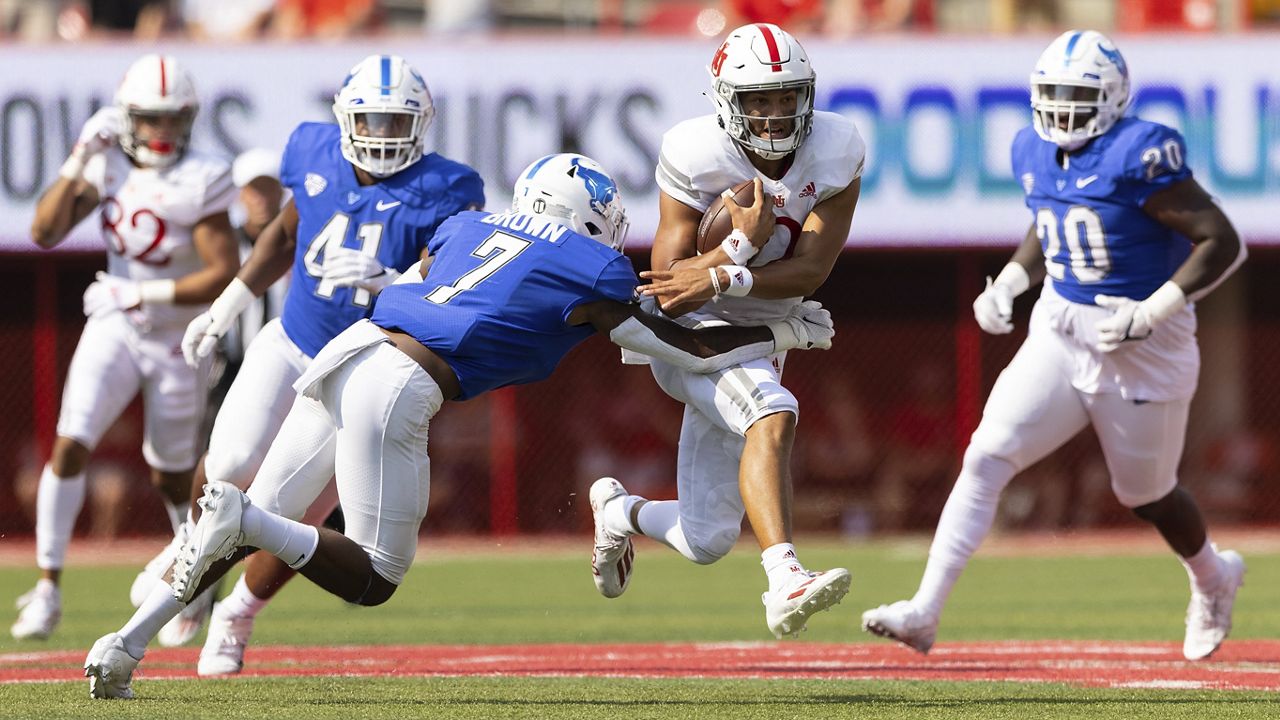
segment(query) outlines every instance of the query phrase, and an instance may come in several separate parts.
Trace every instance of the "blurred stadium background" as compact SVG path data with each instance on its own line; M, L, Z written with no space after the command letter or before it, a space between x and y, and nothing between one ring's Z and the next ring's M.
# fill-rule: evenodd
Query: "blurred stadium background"
M680 119L709 112L705 66L724 31L746 20L777 20L803 41L818 72L818 106L854 116L869 144L868 172L848 248L817 298L833 310L839 331L833 351L791 354L786 376L802 407L794 464L798 530L853 537L932 529L988 389L1021 340L1032 299L1019 302L1018 333L1005 337L983 336L972 319L969 303L1023 235L1029 220L1007 160L1012 133L1028 122L1026 78L1043 45L1064 28L1089 27L1112 33L1130 63L1139 114L1179 127L1188 137L1191 167L1218 197L1253 252L1247 266L1200 307L1203 368L1181 472L1216 526L1280 523L1280 498L1271 489L1280 447L1280 299L1266 278L1280 275L1280 75L1280 2L1269 0L801 0L786 2L634 0L358 0L352 2L171 0L0 0L0 282L6 304L0 330L0 538L31 536L37 475L52 441L62 382L83 323L80 294L105 262L96 221L91 218L55 252L37 252L27 236L33 202L52 180L86 117L106 101L132 58L157 49L176 54L191 67L203 100L194 144L230 156L254 146L278 152L298 121L327 119L329 99L349 66L370 52L399 53L425 73L437 103L432 149L477 167L485 177L490 208L506 206L515 173L535 156L568 149L592 155L621 177L633 222L629 251L638 268L646 267L658 203L652 172L661 133ZM466 535L587 533L591 523L584 491L599 475L617 475L631 490L653 497L672 497L680 407L658 390L645 368L621 367L614 347L595 340L572 355L551 381L448 407L432 426L433 494L426 532ZM1015 481L1004 500L999 524L1007 530L1124 527L1135 522L1112 498L1097 443L1087 432ZM141 411L135 402L95 452L78 537L133 537L168 533L168 522L141 460Z

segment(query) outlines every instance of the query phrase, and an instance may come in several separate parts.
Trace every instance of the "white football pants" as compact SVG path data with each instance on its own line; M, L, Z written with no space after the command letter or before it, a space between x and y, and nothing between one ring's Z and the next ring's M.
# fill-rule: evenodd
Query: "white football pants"
M726 555L738 539L745 510L739 487L739 466L747 430L759 419L778 412L789 412L798 416L798 404L793 394L782 386L780 379L785 358L784 353L707 374L691 373L657 360L651 361L651 368L660 387L669 395L685 404L678 454L677 480L679 523L686 543L671 545L695 563L708 564Z
M338 336L318 354L315 363L325 366L318 372L305 374L295 401L247 494L259 508L296 520L300 518L334 475L345 520L345 535L360 545L370 556L374 570L391 583L400 584L415 555L419 528L427 512L431 468L427 452L429 421L444 403L439 387L419 365L387 342L386 336L364 320Z
M143 455L149 466L162 472L178 472L192 469L198 460L198 433L207 398L208 362L195 371L185 364L180 348L184 327L167 327L145 331L136 326L122 312L112 312L87 321L72 359L64 388L57 430L58 435L72 439L92 450L138 392L143 392L144 418Z

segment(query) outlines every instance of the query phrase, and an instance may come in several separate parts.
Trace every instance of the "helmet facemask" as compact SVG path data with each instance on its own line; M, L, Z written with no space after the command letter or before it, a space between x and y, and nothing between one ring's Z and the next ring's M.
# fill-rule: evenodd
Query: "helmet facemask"
M798 149L811 130L812 125L815 78L798 81L735 86L722 79L716 79L713 85L717 107L724 107L719 114L721 122L729 136L750 151L768 160L780 159ZM794 91L796 100L794 113L782 115L752 115L744 105L743 96L754 92ZM763 137L758 130L779 128L790 126L791 132L783 137Z
M1105 36L1093 31L1070 31L1057 38L1042 54L1030 79L1031 98L1034 126L1039 136L1069 152L1079 149L1093 139L1107 132L1122 118L1129 103L1129 78L1126 64L1119 52Z
M127 106L124 110L125 126L119 138L121 149L143 167L165 168L175 164L185 153L188 146L196 111L191 109L175 112L146 110ZM158 131L154 128L144 134L141 130L143 126L161 123L172 117L172 129L167 132Z
M423 77L399 56L374 55L368 57L352 68L343 85L335 96L332 108L339 125L341 150L346 160L376 178L386 178L411 166L423 157L425 136L434 116L432 99Z

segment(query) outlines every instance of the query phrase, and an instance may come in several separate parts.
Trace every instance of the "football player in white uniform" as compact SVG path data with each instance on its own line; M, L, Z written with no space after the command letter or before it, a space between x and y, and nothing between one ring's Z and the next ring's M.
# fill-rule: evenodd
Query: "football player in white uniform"
M1217 649L1231 627L1232 608L1246 568L1239 554L1212 546L1197 504L1176 479L1189 410L1199 368L1194 301L1210 292L1245 260L1245 249L1228 219L1191 175L1181 134L1169 127L1124 115L1131 94L1125 61L1110 39L1094 31L1070 31L1057 38L1042 54L1031 77L1034 127L1024 128L1013 141L1012 161L1035 219L1022 244L1001 273L974 302L975 318L986 333L1011 333L1013 298L1044 278L1025 343L998 378L964 456L961 471L940 518L922 581L915 597L864 612L864 630L897 640L923 654L933 645L942 608L972 554L990 530L1002 490L1013 477L1091 425L1099 438L1117 500L1156 528L1185 564L1192 585L1183 651L1187 660L1205 659Z
M86 324L68 371L52 456L40 477L37 507L37 563L42 575L35 589L19 598L20 614L11 631L15 638L45 638L61 617L59 582L66 549L84 497L85 463L103 434L140 390L143 394L145 417L143 454L152 470L151 481L165 496L175 529L190 492L192 473L198 457L198 431L206 396L207 366L197 370L184 363L179 347L186 326L232 280L239 265L235 240L226 212L235 194L228 163L187 148L198 101L191 77L172 56L146 55L131 65L116 93L114 105L100 109L86 123L59 177L38 201L31 235L42 249L57 246L76 225L98 208L109 265L84 292Z
M814 110L815 73L803 48L789 33L771 24L751 24L734 30L717 50L710 65L715 112L680 123L665 134L656 171L660 193L660 220L643 294L656 297L670 315L697 307L685 320L697 324L752 324L777 320L823 284L847 240L859 193L865 146L854 124L843 116ZM745 510L760 547L769 590L763 595L768 629L778 637L799 633L810 615L839 602L851 585L846 568L810 573L801 563L792 544L790 455L798 413L796 398L780 383L785 352L708 375L693 374L654 359L651 369L663 390L686 405L679 445L677 501L651 501L627 493L618 481L607 477L594 483L590 498L597 525L592 566L598 590L607 597L618 597L629 583L633 554L629 536L641 533L662 542L698 564L713 563L727 553L737 540ZM725 198L735 230L717 249L699 256L695 240L702 214L721 192L749 178L755 181L755 203L744 208Z

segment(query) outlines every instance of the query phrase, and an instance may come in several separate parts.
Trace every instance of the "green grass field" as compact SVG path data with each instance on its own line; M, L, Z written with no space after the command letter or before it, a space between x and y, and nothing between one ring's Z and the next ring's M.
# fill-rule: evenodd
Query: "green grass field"
M146 681L144 660L138 702L90 703L85 681L0 685L0 717L398 718L403 717L489 718L493 717L762 718L803 717L912 718L1144 717L1161 718L1273 718L1280 712L1280 696L1258 691L1114 690L1043 684L884 681L553 678L250 678L215 681ZM427 545L403 587L385 607L353 609L302 581L293 583L260 617L254 645L594 643L769 640L759 599L763 581L756 554L746 545L713 567L695 566L648 542L637 547L637 574L626 596L609 602L596 595L588 572L588 546L527 551L511 540L513 551L447 553ZM1114 556L976 557L944 615L939 642L1024 639L1181 641L1187 577L1172 555L1142 553ZM844 565L854 572L854 588L841 606L812 620L805 641L879 643L858 631L858 615L868 607L911 595L923 565L925 546L918 542L856 545L801 544L809 567ZM137 566L69 567L64 582L64 621L47 643L18 643L0 636L0 654L49 649L86 650L98 636L118 628L128 617L127 589ZM1250 569L1236 609L1234 640L1280 638L1280 554L1245 552ZM0 602L7 603L32 583L33 570L0 566Z

